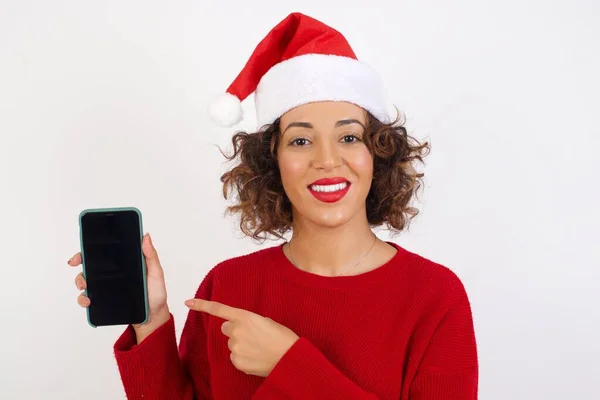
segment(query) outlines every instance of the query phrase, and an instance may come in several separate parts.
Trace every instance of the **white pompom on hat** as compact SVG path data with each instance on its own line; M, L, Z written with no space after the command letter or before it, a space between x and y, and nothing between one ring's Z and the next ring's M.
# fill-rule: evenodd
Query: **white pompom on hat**
M297 106L311 102L322 101L345 101L361 106L383 122L391 122L390 109L384 84L376 71L359 60L343 35L334 29L315 19L300 13L292 13L272 29L258 45L241 71L225 92L215 100L209 107L208 113L212 120L222 126L230 127L242 121L243 117L241 102L254 92L257 121L259 128L274 121L286 112Z
M208 111L211 119L220 125L230 127L240 122L243 117L243 112L240 99L229 93L224 93L211 103Z

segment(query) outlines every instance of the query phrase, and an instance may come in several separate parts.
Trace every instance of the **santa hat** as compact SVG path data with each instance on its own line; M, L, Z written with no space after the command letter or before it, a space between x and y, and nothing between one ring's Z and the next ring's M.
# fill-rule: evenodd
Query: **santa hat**
M358 60L350 45L341 33L317 20L300 13L292 13L273 28L257 46L244 67L222 96L211 104L208 111L211 118L221 126L233 126L243 119L241 102L254 92L257 121L259 127L273 122L283 114L296 106L317 101L345 101L361 106L383 122L389 122L389 111L384 84L375 70Z

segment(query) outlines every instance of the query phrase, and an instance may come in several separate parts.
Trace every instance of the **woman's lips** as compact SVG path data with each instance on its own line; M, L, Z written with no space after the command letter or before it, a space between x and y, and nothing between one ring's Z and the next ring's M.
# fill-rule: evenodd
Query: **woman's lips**
M345 178L335 177L337 178L326 178L320 179L312 183L308 188L309 192L318 200L327 203L333 203L341 200L347 193L351 185Z

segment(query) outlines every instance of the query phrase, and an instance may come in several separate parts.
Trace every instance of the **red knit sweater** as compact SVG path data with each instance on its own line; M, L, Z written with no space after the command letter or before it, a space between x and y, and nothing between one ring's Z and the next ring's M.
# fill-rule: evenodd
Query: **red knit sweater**
M279 245L225 261L211 270L201 284L195 297L216 301L268 317L293 330L300 338L266 378L246 374L236 369L230 361L227 338L220 330L221 320L208 314L191 311L186 321L178 349L173 318L136 346L134 330L130 326L115 343L115 354L125 391L129 399L159 400L250 399L258 400L277 399L341 399L466 400L477 399L478 361L470 304L462 283L449 269L410 252L394 244L398 251L390 261L377 269L355 276L327 277L311 274L296 268L288 261Z

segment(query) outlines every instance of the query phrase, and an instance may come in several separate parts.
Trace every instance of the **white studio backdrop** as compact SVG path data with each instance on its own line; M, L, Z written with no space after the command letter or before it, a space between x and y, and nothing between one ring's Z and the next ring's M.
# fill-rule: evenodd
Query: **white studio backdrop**
M225 217L219 176L227 166L216 145L228 148L232 131L214 126L204 110L210 99L224 91L265 33L291 11L300 11L320 19L345 33L359 57L380 71L394 101L406 115L408 128L415 137L432 141L432 152L425 167L426 183L419 205L421 213L408 231L392 240L453 269L463 280L472 301L480 354L480 398L486 400L528 400L599 399L600 249L598 244L600 221L598 94L600 90L599 3L594 1L459 0L373 2L329 1L161 1L1 0L0 5L0 184L2 277L0 283L0 399L123 399L124 395L111 348L123 328L89 328L72 279L80 270L67 267L66 260L79 249L77 215L85 207L138 206L143 212L146 231L151 232L165 267L170 303L180 333L187 311L182 302L193 294L207 271L222 260L275 243L256 244L240 235L235 218ZM240 128L253 127L252 101L244 103L248 118Z

